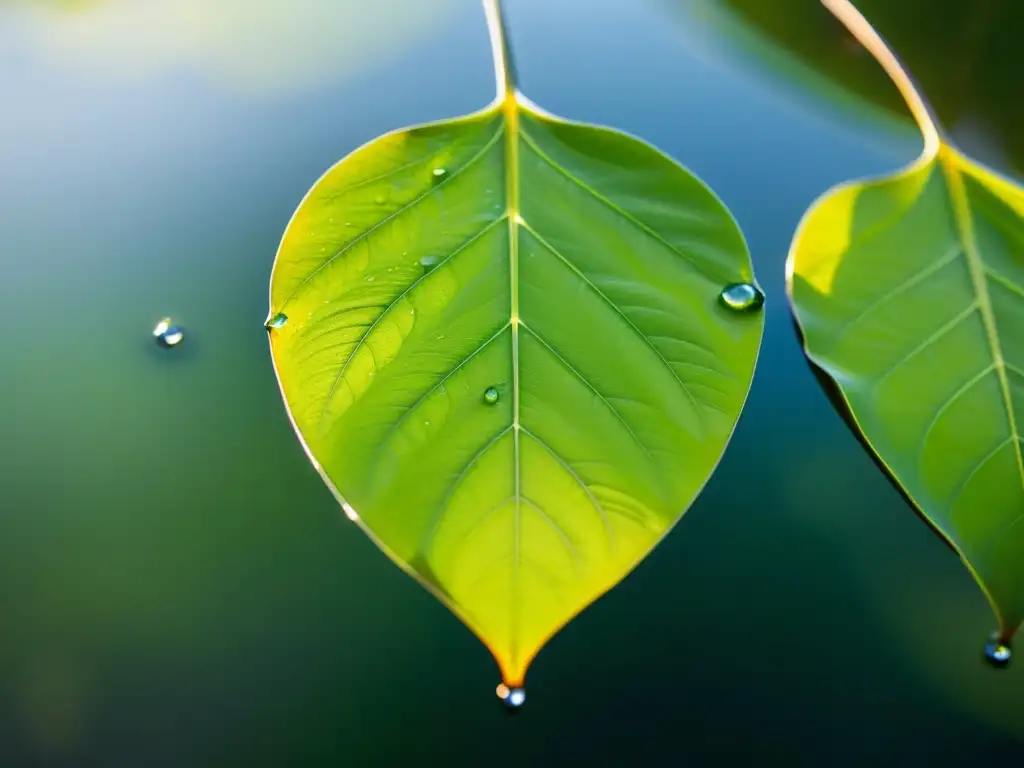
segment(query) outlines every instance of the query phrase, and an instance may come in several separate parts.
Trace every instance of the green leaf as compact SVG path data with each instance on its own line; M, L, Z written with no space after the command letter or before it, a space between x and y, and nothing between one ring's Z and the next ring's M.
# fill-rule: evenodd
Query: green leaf
M824 0L878 58L905 96L925 135L925 151L914 164L893 176L842 185L821 197L806 215L795 237L788 263L789 291L809 359L833 379L866 443L929 522L957 550L986 593L999 619L1001 642L1008 642L1024 617L1024 222L1024 190L966 158L940 135L925 104L890 51L847 0Z
M268 327L274 364L289 413L308 453L349 514L394 561L428 587L490 647L509 686L521 686L529 662L549 637L638 563L690 505L717 464L736 422L751 381L763 324L747 248L729 211L696 177L651 147L620 132L563 121L541 112L516 91L497 4L488 4L498 68L499 97L476 115L390 133L349 155L315 184L288 225L274 266ZM728 308L719 295L730 284L749 284L728 294L740 310Z

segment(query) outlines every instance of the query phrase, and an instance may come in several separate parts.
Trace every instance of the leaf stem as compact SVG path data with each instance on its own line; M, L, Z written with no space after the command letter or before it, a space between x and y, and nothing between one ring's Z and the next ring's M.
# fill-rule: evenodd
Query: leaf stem
M932 110L914 84L910 76L890 48L850 0L821 0L821 2L875 58L894 83L907 104L924 138L924 154L930 156L936 154L944 140Z
M501 0L483 0L490 35L493 54L497 89L497 98L499 102L504 102L518 90L518 78L514 60L506 31L506 25Z

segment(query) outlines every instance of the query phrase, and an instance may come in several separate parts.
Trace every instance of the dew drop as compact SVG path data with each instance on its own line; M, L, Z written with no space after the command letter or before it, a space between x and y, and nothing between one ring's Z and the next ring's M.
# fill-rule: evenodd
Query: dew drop
M1012 649L1010 643L1003 640L997 631L990 637L989 641L985 644L984 654L987 661L993 667L1002 669L1008 667L1012 659Z
M165 348L175 347L183 341L184 333L180 327L174 324L170 318L163 318L158 322L154 328L153 333L154 338L157 344Z
M754 285L747 283L729 284L720 294L720 300L727 308L738 311L751 311L760 309L764 303L764 294Z
M484 395L484 399L485 403L492 405L497 403L499 399L499 394L498 390L494 387L490 387L485 390Z
M440 180L445 178L448 174L448 170L442 167L438 167L433 169L432 174L435 180Z
M270 317L265 324L266 329L278 329L282 327L287 323L288 319L286 314L279 312Z
M525 703L526 697L525 689L522 687L510 687L502 683L497 686L496 691L497 696L510 708L517 709Z
M428 271L436 267L439 262L439 258L436 256L424 256L418 261L424 269Z

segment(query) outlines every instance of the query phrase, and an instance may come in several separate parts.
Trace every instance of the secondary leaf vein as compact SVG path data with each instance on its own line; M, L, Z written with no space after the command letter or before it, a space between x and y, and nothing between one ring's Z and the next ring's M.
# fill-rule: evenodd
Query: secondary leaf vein
M685 383L651 339L599 288L582 271L532 228L529 224L524 222L522 226L527 231L546 249L553 255L559 259L569 268L604 301L608 304L637 336L642 339L660 360L675 379L688 397L693 406L698 422L698 426L702 426L701 417L701 405ZM712 403L705 401L705 405L716 410L721 410Z

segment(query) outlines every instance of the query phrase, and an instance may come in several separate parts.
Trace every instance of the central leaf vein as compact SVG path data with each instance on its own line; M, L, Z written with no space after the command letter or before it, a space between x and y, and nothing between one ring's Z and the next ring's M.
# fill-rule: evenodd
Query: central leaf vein
M1017 425L1011 386L1007 376L1006 365L1001 344L996 316L986 281L986 265L979 250L975 237L974 224L966 188L960 171L955 164L958 160L945 147L939 156L939 162L945 174L955 218L964 246L964 251L977 297L992 357L996 368L1011 436L1014 441L1015 453L1020 483L1024 489L1024 457L1021 435Z

